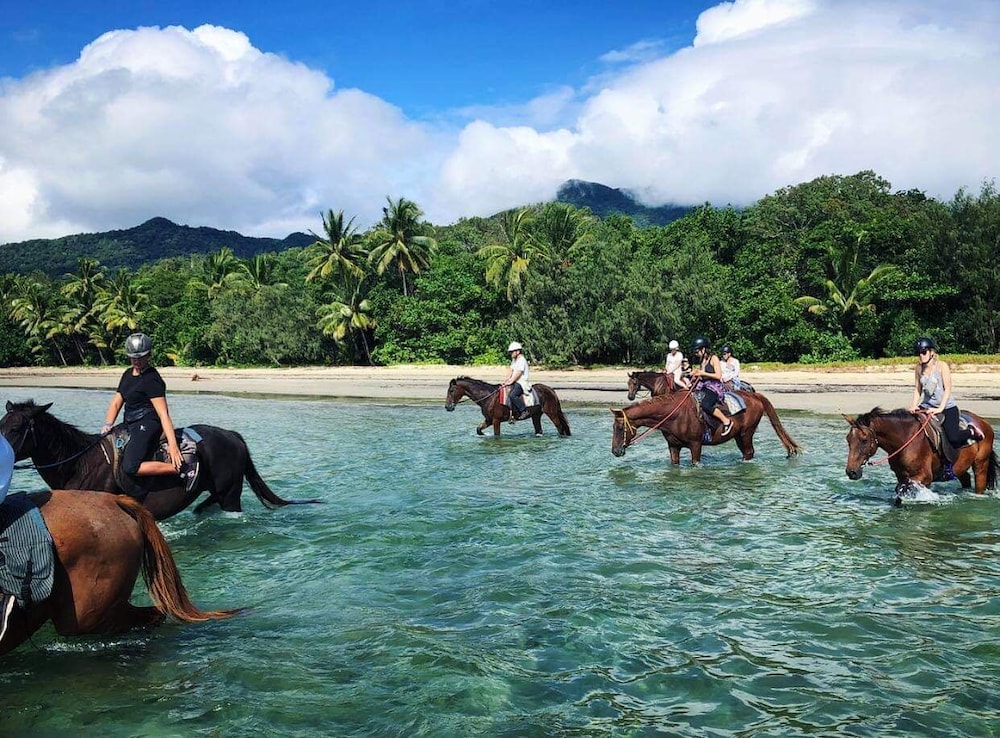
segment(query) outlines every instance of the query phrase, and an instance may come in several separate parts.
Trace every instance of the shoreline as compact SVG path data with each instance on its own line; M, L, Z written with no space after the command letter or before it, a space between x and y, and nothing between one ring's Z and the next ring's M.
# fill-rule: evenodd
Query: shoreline
M506 375L507 366L398 365L387 367L325 367L232 369L211 367L158 367L170 392L330 399L443 402L449 380L462 374L497 383ZM912 367L874 367L856 370L759 370L752 366L744 369L743 377L769 398L778 410L797 410L820 414L860 414L878 406L887 409L907 406L912 398ZM567 406L582 405L621 407L627 404L627 374L636 367L552 370L532 367L531 381L551 386ZM45 388L114 390L125 366L105 368L0 368L0 387L41 390ZM955 393L959 406L991 419L1000 419L1000 368L953 369ZM38 401L44 401L44 393L36 393ZM12 396L8 390L6 399L27 399Z

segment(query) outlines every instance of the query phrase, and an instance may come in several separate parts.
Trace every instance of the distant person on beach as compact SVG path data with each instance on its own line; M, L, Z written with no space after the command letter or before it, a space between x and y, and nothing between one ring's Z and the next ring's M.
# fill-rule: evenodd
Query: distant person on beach
M526 408L523 394L532 390L529 378L529 365L523 354L523 347L519 342L513 341L509 345L507 350L511 357L509 372L501 385L509 388L508 398L510 409L510 422L514 422L521 418Z
M711 350L710 343L707 338L699 336L691 343L691 353L701 365L693 369L692 376L695 380L700 380L699 388L704 390L701 406L706 415L712 415L722 423L721 437L728 436L732 429L732 420L716 405L724 400L724 388L722 382L721 360Z
M665 359L665 373L673 379L675 386L681 386L682 364L685 359L684 355L679 349L679 342L676 340L670 340L668 347L668 352Z
M737 390L741 390L740 365L739 360L734 357L730 346L724 345L720 350L722 374L722 381L726 389Z
M122 470L131 477L175 474L179 474L189 492L193 486L198 471L184 463L175 435L167 404L165 382L150 362L152 342L145 333L135 333L126 338L125 349L131 365L123 374L108 407L102 433L110 432L120 411L124 406L123 421L129 433L129 440L123 450ZM170 461L164 462L148 459L163 435L166 439Z
M971 425L963 431L959 427L960 414L952 393L950 366L938 356L936 343L930 338L922 337L915 340L914 351L919 360L915 368L915 383L911 411L943 416L942 424L950 444L955 447L965 446L970 440L981 440L983 436L980 431Z

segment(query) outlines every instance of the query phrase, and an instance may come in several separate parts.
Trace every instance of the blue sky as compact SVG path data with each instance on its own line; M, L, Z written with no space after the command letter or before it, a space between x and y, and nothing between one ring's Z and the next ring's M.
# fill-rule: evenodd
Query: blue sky
M1000 171L1000 84L1000 4L994 0L812 0L497 2L483 0L329 3L193 2L0 2L0 243L129 227L153 217L274 236L320 227L319 213L332 207L366 225L376 221L387 196L412 198L438 224L550 199L566 179L584 179L630 190L648 204L749 204L772 191L823 175L873 169L899 189L915 188L947 200L962 186L975 191Z

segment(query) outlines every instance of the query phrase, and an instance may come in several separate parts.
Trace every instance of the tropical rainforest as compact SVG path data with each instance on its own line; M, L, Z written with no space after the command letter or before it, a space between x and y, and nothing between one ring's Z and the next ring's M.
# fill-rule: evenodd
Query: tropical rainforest
M702 205L662 226L621 214L597 216L592 209L554 201L437 227L427 222L417 202L388 197L381 221L362 231L350 214L332 208L318 217L317 230L300 244L242 256L228 245L210 253L170 256L136 266L107 266L92 256L78 258L74 269L54 278L39 270L0 275L0 366L119 364L124 338L139 329L153 337L155 362L185 365L288 365L504 362L508 341L520 340L532 360L547 366L660 363L668 340L677 337L685 347L697 334L728 343L743 361L821 363L908 355L917 336L933 336L945 353L997 354L1000 345L1000 197L992 181L942 202L916 190L898 191L872 171L824 177L777 191L742 209Z

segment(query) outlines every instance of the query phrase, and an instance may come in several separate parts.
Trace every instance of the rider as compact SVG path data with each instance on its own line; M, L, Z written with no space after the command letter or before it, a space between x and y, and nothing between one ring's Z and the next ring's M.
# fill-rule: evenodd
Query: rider
M509 372L502 385L510 388L508 396L511 410L510 422L516 422L525 410L525 403L523 396L525 392L530 392L531 386L529 379L529 365L523 354L523 347L519 342L514 341L509 344L507 351L511 356Z
M735 390L741 389L740 368L740 361L733 356L732 351L729 345L724 345L720 350L722 374L722 381L725 387Z
M8 495L14 469L15 454L7 439L0 434L0 506ZM6 631L9 618L16 603L16 598L14 594L0 591L0 641L1 643Z
M942 425L949 442L954 448L963 446L970 440L982 440L983 434L971 424L964 432L959 429L959 411L953 396L950 369L949 365L938 356L936 343L930 338L922 337L915 341L914 352L918 357L918 363L915 369L915 386L910 411L926 412L932 415L943 415Z
M145 333L134 333L125 340L125 351L132 365L123 374L108 407L102 433L108 434L124 404L123 421L129 432L129 441L125 446L122 464L123 471L132 477L141 476L179 474L188 492L192 490L197 476L196 467L185 464L176 439L167 404L165 382L155 368L150 364L151 340ZM166 438L170 462L147 460L162 436Z
M665 363L665 373L672 377L675 385L681 385L682 365L685 356L679 351L679 344L677 340L671 340L668 345L669 350L666 356Z
M692 377L701 379L700 385L705 391L702 400L701 407L706 414L712 413L722 424L721 438L726 436L732 431L732 421L716 404L724 400L724 389L722 383L722 372L720 359L711 350L710 343L707 338L700 336L692 340L691 351L701 365L692 370Z

